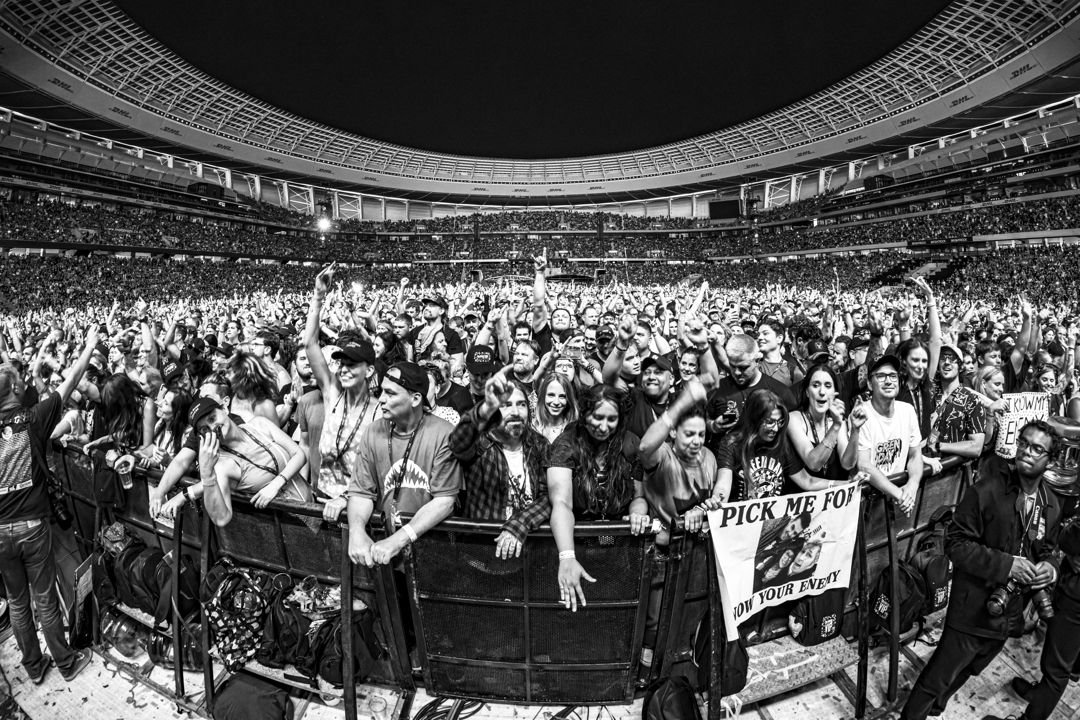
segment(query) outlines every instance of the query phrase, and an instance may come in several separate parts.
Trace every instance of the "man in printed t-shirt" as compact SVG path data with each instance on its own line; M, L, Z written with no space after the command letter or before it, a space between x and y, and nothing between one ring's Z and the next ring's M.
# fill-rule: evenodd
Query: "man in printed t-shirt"
M376 563L387 564L411 542L452 514L462 482L461 468L447 443L454 426L427 412L428 374L413 362L399 362L389 368L382 381L382 393L379 398L382 416L364 430L358 452L356 464L348 490L348 519L351 528L349 554L353 562L371 566ZM389 537L374 544L365 529L376 504L397 530ZM407 524L401 525L401 513L415 514Z
M896 400L899 389L901 362L894 355L884 355L873 362L868 374L871 393L870 400L856 405L847 421L855 434L851 439L848 432L841 432L838 438L838 449L842 458L849 441L858 441L857 471L869 473L869 483L898 505L906 514L914 510L914 501L922 479L923 465L921 450L922 439L914 406ZM906 471L909 479L903 487L898 487L887 476Z

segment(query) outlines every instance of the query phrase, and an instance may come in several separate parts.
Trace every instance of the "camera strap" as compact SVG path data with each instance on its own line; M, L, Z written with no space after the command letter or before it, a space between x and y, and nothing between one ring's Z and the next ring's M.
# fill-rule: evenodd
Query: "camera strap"
M1025 557L1033 542L1039 538L1039 530L1042 523L1043 508L1045 504L1044 489L1041 483L1035 495L1033 506L1029 512L1026 511L1026 500L1028 496L1021 487L1016 503L1016 510L1021 522L1020 554Z

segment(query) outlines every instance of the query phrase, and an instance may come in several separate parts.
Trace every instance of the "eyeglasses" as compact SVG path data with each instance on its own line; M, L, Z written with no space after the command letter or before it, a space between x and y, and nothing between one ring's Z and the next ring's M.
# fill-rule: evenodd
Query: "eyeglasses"
M1024 452L1031 457L1037 459L1041 458L1049 454L1049 450L1039 445L1032 444L1022 438L1017 440L1016 446L1017 450L1017 454Z
M764 427L770 427L779 428L783 423L783 418L770 418L761 421L761 425Z
M899 379L899 374L894 372L892 373L875 373L871 376L879 381L895 381Z
M943 365L947 364L952 365L956 365L960 363L957 358L950 354L951 355L942 355L939 361L939 364Z

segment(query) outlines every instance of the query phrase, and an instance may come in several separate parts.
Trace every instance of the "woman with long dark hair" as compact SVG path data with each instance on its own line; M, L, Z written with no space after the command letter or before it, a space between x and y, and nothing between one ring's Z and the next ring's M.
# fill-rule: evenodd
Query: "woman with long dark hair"
M192 396L184 390L171 390L163 389L156 403L157 417L151 444L143 454L149 467L160 468L166 467L184 445L190 431L187 419L189 409L192 403Z
M156 420L155 406L141 392L135 383L126 374L118 373L110 376L101 387L100 398L94 417L90 442L84 446L84 453L92 456L95 451L103 454L94 456L119 473L129 473L135 466L138 452L145 451L151 441Z
M573 382L564 375L557 373L550 373L541 380L536 395L536 411L533 421L533 427L552 443L559 437L569 424L578 419L577 396Z
M776 394L769 390L759 389L751 393L746 400L738 429L723 440L718 456L718 473L710 504L714 508L718 502L764 498L790 493L826 489L835 481L809 476L802 460L787 440L785 429L789 419L788 411Z
M837 448L839 434L844 431L843 423L846 415L843 400L839 398L840 382L838 375L827 363L818 363L809 368L804 378L798 410L791 414L787 427L787 437L809 471L820 477L831 480L847 479L848 475L842 464ZM854 463L857 455L857 442L850 442L847 447L850 463Z
M648 505L643 495L642 472L637 457L638 439L626 430L630 410L627 395L611 386L600 384L585 391L579 404L580 418L569 425L553 445L547 472L548 490L552 508L550 524L559 550L558 580L562 602L575 612L579 603L586 605L580 579L596 582L576 560L574 549L574 525L576 519L619 519L629 512L632 533L641 534L649 527Z

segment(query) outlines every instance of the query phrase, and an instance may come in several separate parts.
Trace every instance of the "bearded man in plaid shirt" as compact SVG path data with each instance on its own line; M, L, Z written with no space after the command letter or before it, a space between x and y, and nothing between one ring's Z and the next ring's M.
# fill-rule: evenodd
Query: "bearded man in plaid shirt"
M502 530L496 539L496 556L501 559L519 557L526 535L549 518L551 510L547 495L546 470L549 446L545 438L532 427L527 387L507 376L510 366L494 374L485 384L484 401L463 415L448 441L451 452L456 456L464 471L463 517L482 520L503 521Z

